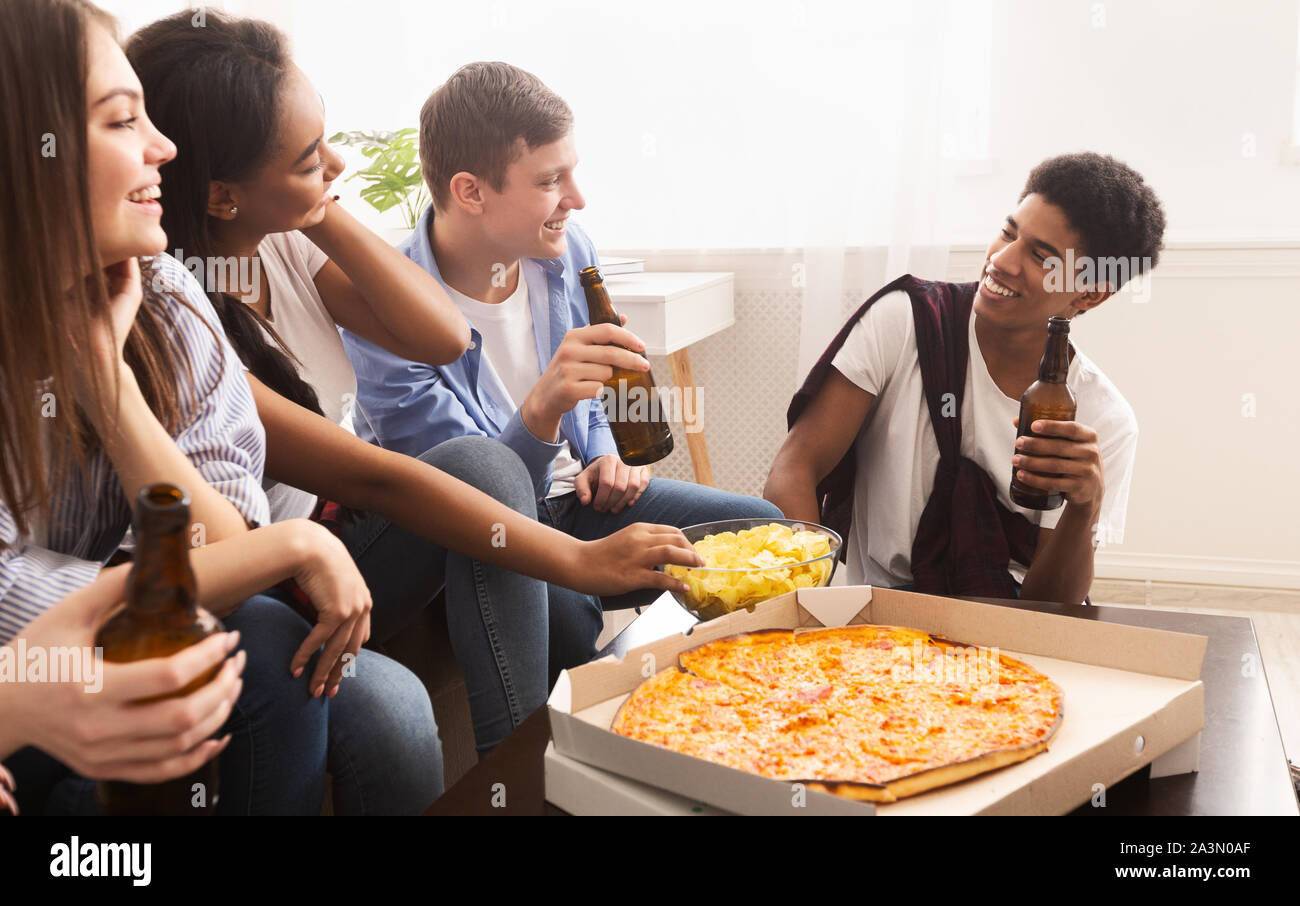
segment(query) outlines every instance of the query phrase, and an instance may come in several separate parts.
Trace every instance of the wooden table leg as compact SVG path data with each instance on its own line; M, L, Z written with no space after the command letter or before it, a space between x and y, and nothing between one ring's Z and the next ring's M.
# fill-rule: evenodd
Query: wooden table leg
M698 408L691 407L694 417L689 424L685 423L687 406L683 406L683 419L687 442L696 482L702 485L713 487L714 483L702 422ZM688 392L696 395L697 391L693 378L688 349L684 348L668 355L674 384L684 395Z

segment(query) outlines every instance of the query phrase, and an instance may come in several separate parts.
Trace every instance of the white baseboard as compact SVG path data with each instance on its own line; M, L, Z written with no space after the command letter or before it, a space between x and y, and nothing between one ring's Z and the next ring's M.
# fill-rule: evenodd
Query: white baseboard
M1284 589L1300 589L1300 561L1202 557L1196 556L1109 551L1097 551L1095 559L1095 576L1099 579L1126 579Z

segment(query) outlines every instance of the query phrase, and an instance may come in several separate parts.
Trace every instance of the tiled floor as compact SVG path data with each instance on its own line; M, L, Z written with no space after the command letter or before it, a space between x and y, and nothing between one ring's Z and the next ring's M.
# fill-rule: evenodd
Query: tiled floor
M1300 591L1294 591L1134 581L1100 580L1094 584L1091 596L1095 604L1180 611L1193 611L1252 618L1285 749L1291 761L1300 764ZM604 629L597 646L602 647L637 616L633 610L606 613Z

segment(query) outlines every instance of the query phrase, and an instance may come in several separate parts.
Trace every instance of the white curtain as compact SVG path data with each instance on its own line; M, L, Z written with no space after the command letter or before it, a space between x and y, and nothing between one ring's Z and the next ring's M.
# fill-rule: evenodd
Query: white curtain
M803 255L803 300L796 386L803 378L850 313L874 291L905 272L932 279L945 279L948 267L948 231L940 201L954 174L987 167L990 47L992 23L991 2L918 1L898 8L903 14L888 35L891 76L860 89L877 97L880 107L863 145L838 136L839 148L849 153L838 161L838 170L847 177L839 192L822 201L819 228L811 231Z

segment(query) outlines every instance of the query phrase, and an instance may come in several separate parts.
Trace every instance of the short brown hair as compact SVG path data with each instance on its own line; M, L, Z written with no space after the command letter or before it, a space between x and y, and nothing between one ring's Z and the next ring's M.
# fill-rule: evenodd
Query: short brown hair
M530 149L557 141L572 130L573 116L569 106L534 75L504 62L476 62L463 66L429 96L421 110L419 143L423 177L437 207L444 208L449 200L449 181L458 172L467 171L481 178L499 192L504 186L507 166L518 157L518 141L521 137Z

